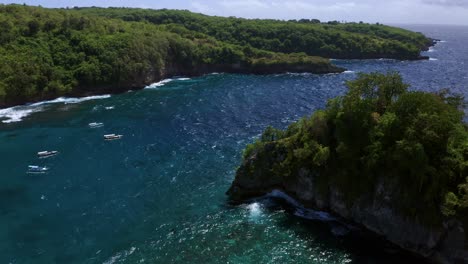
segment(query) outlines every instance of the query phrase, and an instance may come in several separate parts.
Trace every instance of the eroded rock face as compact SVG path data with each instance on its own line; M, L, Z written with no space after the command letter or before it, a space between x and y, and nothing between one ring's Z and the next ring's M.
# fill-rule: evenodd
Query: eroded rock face
M300 202L306 207L314 209L324 210L341 217L353 223L358 224L375 233L403 249L423 257L434 263L468 263L468 253L465 232L461 223L455 219L445 222L441 225L431 226L425 225L414 219L405 216L392 205L392 195L397 187L391 182L379 181L376 185L374 194L364 194L350 205L345 199L343 194L334 186L328 186L328 191L326 195L322 194L316 186L317 175L304 168L299 169L298 173L284 178L278 177L273 177L271 172L273 165L282 160L281 151L275 148L273 143L264 150L271 154L255 153L246 159L237 172L235 180L227 193L233 201L240 201L269 193L274 189L279 189Z
M280 150L278 150L276 144L271 144L267 144L263 150L263 153L255 153L251 156L245 159L241 167L238 169L235 180L227 193L232 200L237 202L245 200L265 194L276 188L283 188L282 180L278 177L272 177L272 175L269 171L264 169L267 164L272 164L280 162L285 159ZM273 155L263 155L266 153L270 153Z

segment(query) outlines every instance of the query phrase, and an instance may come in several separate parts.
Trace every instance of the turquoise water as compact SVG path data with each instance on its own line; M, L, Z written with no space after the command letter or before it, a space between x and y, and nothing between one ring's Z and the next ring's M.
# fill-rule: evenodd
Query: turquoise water
M263 76L215 74L193 79L177 79L150 89L117 95L96 97L89 100L60 99L52 102L0 111L4 123L0 123L0 263L301 263L388 263L412 261L408 256L392 253L385 244L347 234L350 228L321 215L319 220L304 219L296 215L311 216L312 212L299 212L269 198L239 206L228 205L225 193L233 179L236 168L240 164L242 149L256 138L267 125L281 128L325 105L327 99L344 93L344 81L354 78L358 72L398 70L414 88L432 91L449 86L456 92L468 95L468 53L464 46L468 41L468 27L412 27L433 37L445 40L428 53L434 61L400 62L389 60L355 61L335 61L351 71L346 73L329 75L293 74ZM28 164L51 167L48 174L26 174ZM42 150L58 150L61 154L47 159L37 159L35 153ZM125 135L121 140L106 142L101 136L110 132ZM92 122L104 122L104 127L92 129L87 126Z

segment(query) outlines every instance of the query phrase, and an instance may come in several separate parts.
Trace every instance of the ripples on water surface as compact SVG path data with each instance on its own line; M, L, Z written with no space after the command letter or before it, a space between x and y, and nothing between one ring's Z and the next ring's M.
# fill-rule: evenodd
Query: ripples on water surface
M358 246L355 240L340 236L347 231L336 223L301 219L293 214L307 216L307 212L289 212L288 208L269 199L237 207L228 206L224 194L234 177L235 170L241 160L242 149L268 125L282 128L301 117L323 107L328 99L344 92L344 82L355 77L357 72L399 70L414 89L433 91L447 87L468 97L468 52L465 48L468 38L468 27L433 27L413 26L409 27L445 41L439 44L426 54L437 60L411 62L386 60L360 61L334 61L350 70L342 74L324 75L298 74L259 76L216 74L194 79L180 79L145 90L80 102L67 100L23 108L0 110L4 122L0 126L0 263L301 263L390 263L402 260L381 250L369 248L369 244ZM52 170L47 174L25 174L28 165L48 166ZM45 149L61 151L60 155L39 161L34 153ZM123 140L108 142L102 141L102 135L109 133L124 134ZM87 128L90 122L104 122L103 128Z

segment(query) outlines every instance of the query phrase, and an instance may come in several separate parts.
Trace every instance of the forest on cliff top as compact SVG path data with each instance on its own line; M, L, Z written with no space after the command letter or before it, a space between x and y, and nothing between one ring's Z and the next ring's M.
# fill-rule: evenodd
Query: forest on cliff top
M421 34L393 27L356 23L343 24L336 22L320 23L316 20L283 21L273 20L254 20L206 16L187 11L114 8L90 8L50 9L20 5L0 5L0 107L47 99L70 94L96 94L133 88L141 88L153 81L168 77L169 69L178 69L180 73L196 75L203 68L215 69L224 65L240 65L248 71L255 68L281 67L286 71L297 66L317 72L338 72L338 68L332 66L327 58L349 58L358 59L373 58L418 59L420 50L429 45L430 40Z
M468 226L467 214L468 206L468 126L463 122L465 105L463 97L450 94L448 90L432 93L408 90L409 85L405 84L398 73L391 72L387 74L376 73L360 74L357 79L347 82L348 90L346 94L330 100L327 107L290 125L285 131L268 127L259 140L247 147L244 153L245 162L235 178L255 179L260 182L273 182L278 185L293 180L305 170L315 173L314 183L323 197L329 197L331 186L336 187L344 196L350 208L363 197L371 196L382 191L379 186L384 184L389 195L385 198L399 213L426 225L439 225L447 218L456 217Z

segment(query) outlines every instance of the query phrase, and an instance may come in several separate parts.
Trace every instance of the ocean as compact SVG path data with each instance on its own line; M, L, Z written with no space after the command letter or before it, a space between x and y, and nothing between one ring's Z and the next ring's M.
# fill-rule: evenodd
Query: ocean
M177 78L166 80L140 91L83 98L66 98L0 110L0 263L308 263L414 263L414 259L396 250L386 243L370 237L356 237L354 228L323 212L315 212L292 207L275 198L268 197L237 206L230 205L225 194L241 162L242 150L257 138L268 125L283 129L301 117L324 107L327 100L345 92L345 81L353 79L360 72L399 71L414 90L435 91L445 87L468 98L468 27L411 25L406 27L442 41L423 54L432 58L425 61L366 60L334 60L335 64L349 69L345 73L321 75L308 74L252 75L212 74L196 78ZM27 174L28 165L48 166L49 172L42 174ZM38 159L36 153L43 150L58 150L60 154L46 159ZM123 134L121 140L103 141L103 134ZM103 127L89 128L88 123L103 122Z

